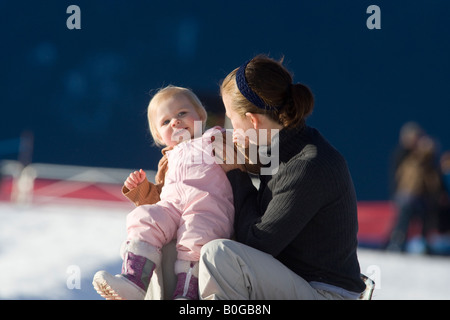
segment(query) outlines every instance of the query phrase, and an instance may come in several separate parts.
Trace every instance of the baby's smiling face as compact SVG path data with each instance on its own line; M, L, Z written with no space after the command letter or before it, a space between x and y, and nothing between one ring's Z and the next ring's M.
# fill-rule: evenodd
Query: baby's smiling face
M167 146L174 146L182 141L190 139L194 137L194 125L195 121L202 121L195 108L189 100L189 99L182 95L176 95L162 101L161 102L156 110L155 125L161 140Z

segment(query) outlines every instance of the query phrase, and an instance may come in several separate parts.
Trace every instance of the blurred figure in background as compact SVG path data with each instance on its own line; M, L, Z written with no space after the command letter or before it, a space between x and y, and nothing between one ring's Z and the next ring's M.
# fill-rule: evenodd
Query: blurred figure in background
M415 122L410 121L406 123L401 127L399 137L399 143L394 152L391 160L390 177L390 193L392 198L395 198L396 188L396 180L395 176L399 166L402 162L410 153L416 146L418 141L425 133L421 126Z
M394 199L398 212L397 221L392 232L388 246L388 250L399 251L405 251L408 231L411 222L414 218L418 218L422 225L422 239L424 242L424 251L428 252L428 246L426 241L429 231L436 226L438 212L442 198L445 193L441 171L437 163L436 144L429 136L421 135L415 142L404 156L402 161L398 163L395 175L395 194ZM411 134L411 141L412 139L415 135Z
M443 183L445 187L446 191L441 200L439 209L438 213L437 230L437 234L434 235L432 239L432 252L436 254L450 255L450 192L449 194L450 186L450 151L445 151L442 155L440 159L440 164L442 173Z
M450 234L450 196L449 192L450 188L450 151L445 151L442 155L440 159L440 164L442 172L443 178L443 182L446 192L446 193L441 201L441 206L439 212L438 225L438 229L439 233L445 233Z

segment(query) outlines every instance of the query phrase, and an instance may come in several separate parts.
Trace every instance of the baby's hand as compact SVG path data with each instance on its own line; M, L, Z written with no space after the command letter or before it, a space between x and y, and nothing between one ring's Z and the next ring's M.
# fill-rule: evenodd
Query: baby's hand
M138 171L136 171L130 174L124 183L126 188L127 187L130 190L134 189L146 179L146 172L141 169Z

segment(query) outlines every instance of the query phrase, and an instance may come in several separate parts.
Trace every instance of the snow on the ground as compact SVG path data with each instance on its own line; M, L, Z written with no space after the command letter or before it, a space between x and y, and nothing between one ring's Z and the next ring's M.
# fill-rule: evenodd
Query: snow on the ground
M94 272L104 269L112 273L120 273L121 261L119 254L119 248L125 237L125 216L133 207L115 206L45 204L29 207L20 207L0 201L0 299L101 299L92 288L91 282ZM360 248L358 252L362 272L374 279L378 283L372 299L450 299L450 258L396 254Z
M450 300L450 257L438 256L429 256L409 254L395 253L363 249L359 249L358 255L361 268L361 272L367 275L377 283L374 292L373 299L394 300Z
M104 208L93 206L80 206L46 205L23 208L0 202L0 299L95 299L99 297L92 288L91 281L94 273L102 268L114 272L120 272L121 261L119 254L120 245L125 238L125 217L129 210L125 209L123 205L119 208L112 206Z

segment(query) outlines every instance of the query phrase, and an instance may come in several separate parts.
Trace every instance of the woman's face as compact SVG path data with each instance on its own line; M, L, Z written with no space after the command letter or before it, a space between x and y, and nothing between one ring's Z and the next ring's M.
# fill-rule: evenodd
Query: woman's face
M239 114L234 110L232 100L229 94L223 94L222 97L226 112L226 115L230 120L234 129L240 129L244 131L246 131L249 129L254 129L254 128L251 121L249 117L243 116Z

